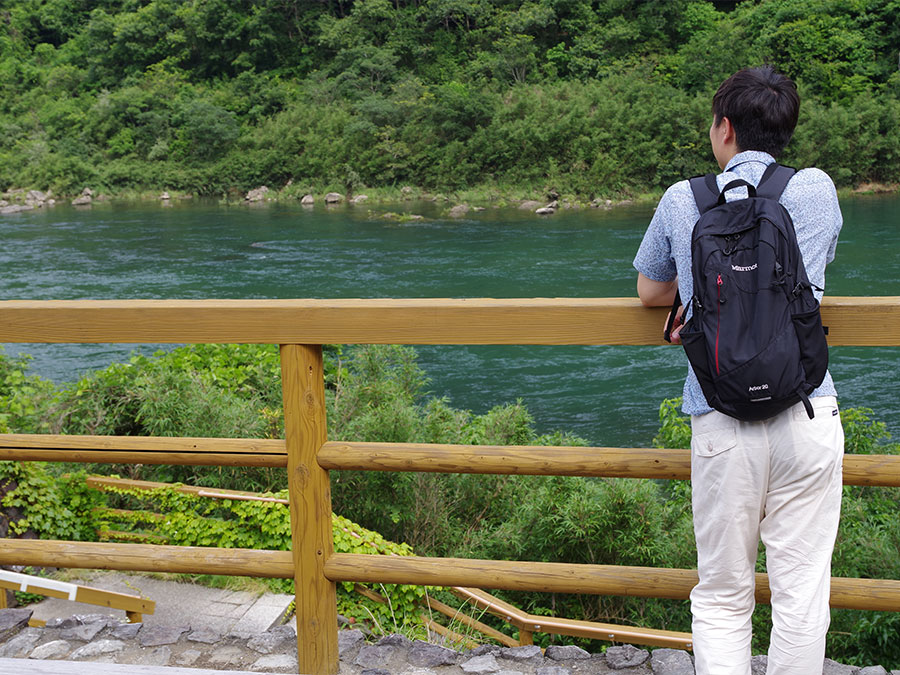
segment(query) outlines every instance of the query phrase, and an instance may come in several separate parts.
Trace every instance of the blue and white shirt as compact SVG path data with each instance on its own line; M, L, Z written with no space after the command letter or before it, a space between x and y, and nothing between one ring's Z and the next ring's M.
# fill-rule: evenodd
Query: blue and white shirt
M694 295L690 254L693 227L700 216L688 181L684 180L672 185L662 197L647 230L633 263L636 270L653 281L668 282L677 278L681 298L686 302ZM825 289L825 266L834 259L836 245L843 220L833 182L825 172L815 168L808 168L797 172L790 180L779 201L791 215L808 276L812 284ZM766 152L747 151L736 154L716 180L720 189L732 180L741 179L757 186L766 167L776 160ZM704 414L712 411L703 394L696 376L689 365L683 396L683 412L692 415ZM836 392L829 372L822 383L810 396L835 396ZM730 190L726 196L729 200L748 196L745 188ZM823 293L816 290L817 299L821 300Z

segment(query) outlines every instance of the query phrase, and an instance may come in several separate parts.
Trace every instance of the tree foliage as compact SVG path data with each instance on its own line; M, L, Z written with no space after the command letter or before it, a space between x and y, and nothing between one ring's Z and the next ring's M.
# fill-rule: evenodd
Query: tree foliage
M707 0L529 0L336 0L328 3L293 0L102 0L10 0L0 20L0 187L21 186L75 193L88 184L99 190L175 188L207 195L265 184L341 185L351 172L370 187L409 183L436 189L509 184L536 190L552 187L582 196L623 195L661 189L675 179L712 168L705 135L711 93L722 79L742 66L771 63L798 81L805 103L788 162L822 167L842 185L900 181L900 76L898 58L900 0L870 0L865 2L765 0L741 2L730 12Z

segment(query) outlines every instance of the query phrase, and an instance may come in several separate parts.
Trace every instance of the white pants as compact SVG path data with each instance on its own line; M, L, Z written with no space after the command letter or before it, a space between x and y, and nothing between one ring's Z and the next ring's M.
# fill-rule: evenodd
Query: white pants
M822 675L825 639L830 620L829 606L831 559L839 519L842 488L843 433L835 397L819 397L811 399L816 415L810 420L801 403L773 418L759 422L742 422L717 412L692 417L692 506L698 554L699 583L691 592L693 642L697 675L750 675L751 617L754 607L754 571L759 538L764 542L771 594L773 622L766 675Z

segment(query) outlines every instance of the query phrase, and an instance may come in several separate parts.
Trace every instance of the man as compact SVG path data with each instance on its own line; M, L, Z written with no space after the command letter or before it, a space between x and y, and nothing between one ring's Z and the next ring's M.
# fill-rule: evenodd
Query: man
M810 397L816 416L811 420L801 403L767 420L746 423L711 410L690 367L684 388L683 409L692 419L692 502L700 581L691 594L696 671L700 675L750 675L751 616L754 606L754 569L760 537L765 545L773 615L767 675L820 675L823 667L826 632L829 624L830 563L839 518L842 481L843 433L830 373ZM709 134L713 153L723 173L716 178L719 189L738 178L757 186L765 168L777 158L790 139L798 117L799 97L794 83L767 66L742 70L724 81L713 98L713 120ZM672 305L677 288L688 306L693 293L691 266L691 233L700 215L687 180L672 185L661 199L635 258L638 295L645 306ZM799 171L791 178L780 200L792 217L809 280L815 287L825 288L825 265L832 260L842 220L834 185L824 172L813 168ZM728 191L728 200L748 196L745 188Z

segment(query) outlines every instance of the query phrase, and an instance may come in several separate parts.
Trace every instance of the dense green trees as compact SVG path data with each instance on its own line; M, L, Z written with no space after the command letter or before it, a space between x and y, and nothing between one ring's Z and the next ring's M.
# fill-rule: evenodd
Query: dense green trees
M711 93L720 80L741 66L769 62L798 80L805 100L798 132L785 160L796 165L819 165L843 184L900 181L900 74L898 66L900 0L837 1L747 0L736 5L698 0L532 0L333 0L310 3L299 0L98 0L10 0L0 18L0 187L25 186L74 193L87 184L104 190L172 188L206 194L290 181L314 189L411 184L442 190L479 186L555 189L581 196L613 196L660 189L677 177L711 168L705 137Z

